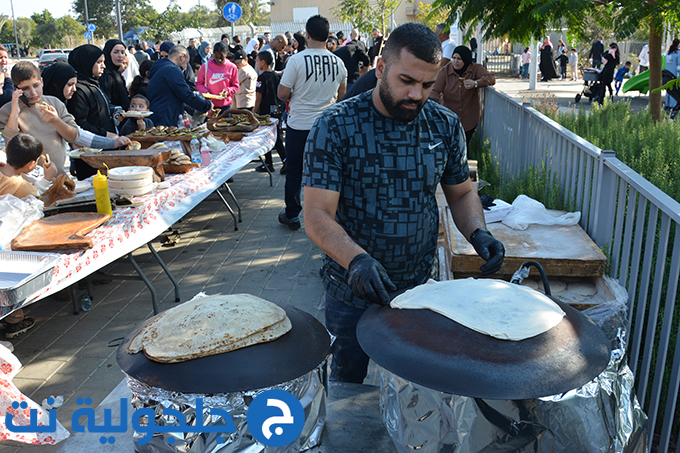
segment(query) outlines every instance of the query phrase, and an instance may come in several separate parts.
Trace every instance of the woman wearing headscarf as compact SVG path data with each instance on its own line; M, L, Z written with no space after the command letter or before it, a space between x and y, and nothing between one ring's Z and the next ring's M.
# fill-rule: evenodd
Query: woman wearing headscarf
M104 46L104 57L105 69L99 80L99 85L101 89L107 96L112 106L118 106L126 111L129 109L130 101L125 80L121 73L120 68L124 61L126 56L126 46L122 41L115 39L109 39Z
M43 94L56 97L66 105L77 90L77 77L75 69L67 63L61 62L57 62L44 70L42 74L43 82ZM130 143L130 139L126 137L120 137L116 139L111 138L94 134L79 127L79 136L75 143L76 145L99 149L114 149L126 145Z
M210 44L205 40L199 47L198 51L198 55L195 59L193 63L200 68L204 64L208 62L212 53Z
M540 81L548 81L551 79L558 77L555 68L554 64L553 51L553 47L551 42L549 36L546 36L544 42L540 48L540 69L542 77Z
M68 102L67 109L73 115L78 126L97 135L106 136L110 138L118 138L115 125L111 113L111 107L107 97L99 86L99 79L104 71L104 52L96 46L89 44L85 44L74 49L69 55L69 64L76 70L77 78L76 91ZM77 159L76 164L76 176L80 179L84 179L96 173L92 167Z
M447 107L458 115L463 127L468 145L481 117L482 110L479 95L479 88L495 85L495 76L479 64L473 63L471 50L465 46L459 46L454 49L451 62L440 70L429 98Z

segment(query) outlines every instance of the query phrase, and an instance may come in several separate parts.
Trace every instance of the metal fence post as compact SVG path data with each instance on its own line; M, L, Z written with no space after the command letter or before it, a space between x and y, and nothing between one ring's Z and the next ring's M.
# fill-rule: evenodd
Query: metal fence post
M601 155L598 161L599 183L595 189L596 195L595 199L594 218L591 227L588 232L598 246L605 247L611 238L611 234L614 222L614 216L616 191L616 187L617 176L606 165L606 161L616 157L615 152L610 150L602 150ZM611 247L611 243L607 246Z

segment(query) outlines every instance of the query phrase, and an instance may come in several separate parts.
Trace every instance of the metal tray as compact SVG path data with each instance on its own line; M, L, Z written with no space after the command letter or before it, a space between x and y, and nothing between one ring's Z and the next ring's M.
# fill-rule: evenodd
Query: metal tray
M60 257L60 254L48 253L24 252L0 251L0 306L9 306L21 303L33 294L50 284L53 274L53 270Z

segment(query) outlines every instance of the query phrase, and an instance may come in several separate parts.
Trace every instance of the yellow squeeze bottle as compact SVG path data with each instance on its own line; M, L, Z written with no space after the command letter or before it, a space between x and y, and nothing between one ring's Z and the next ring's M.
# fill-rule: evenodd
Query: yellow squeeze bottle
M93 188L94 186L96 204L98 213L107 214L112 215L112 210L109 192L107 177L101 174L98 169L97 175L93 179Z

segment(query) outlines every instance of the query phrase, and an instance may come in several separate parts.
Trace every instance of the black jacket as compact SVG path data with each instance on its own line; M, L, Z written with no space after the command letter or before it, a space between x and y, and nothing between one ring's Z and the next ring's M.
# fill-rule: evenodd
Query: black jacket
M601 59L604 53L604 44L598 40L592 44L592 46L588 58L592 58L594 64L601 63Z
M360 78L359 66L360 62L366 68L370 65L370 61L364 45L363 43L353 40L346 45L337 49L334 53L343 60L344 63L347 70L347 82L348 84L356 82Z
M73 96L68 102L67 106L68 110L74 117L76 122L82 129L87 130L97 135L106 136L107 132L116 133L114 121L111 115L110 103L99 87L97 79L91 78L85 78L78 74L78 81L76 87L76 91Z
M107 67L106 67L103 74L99 79L99 86L109 99L110 103L115 106L120 106L126 111L129 109L130 101L125 82L122 76L117 70Z
M212 108L212 104L197 93L191 91L180 68L169 59L159 59L152 67L148 74L150 80L148 85L147 94L153 114L151 119L155 125L176 126L180 115L184 110L184 103L200 112L206 112Z

